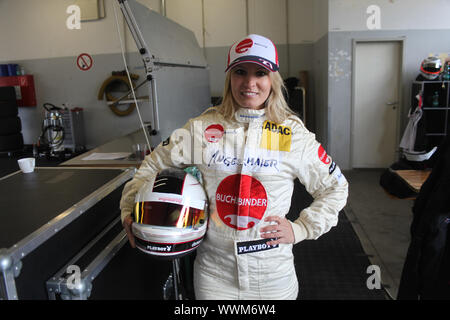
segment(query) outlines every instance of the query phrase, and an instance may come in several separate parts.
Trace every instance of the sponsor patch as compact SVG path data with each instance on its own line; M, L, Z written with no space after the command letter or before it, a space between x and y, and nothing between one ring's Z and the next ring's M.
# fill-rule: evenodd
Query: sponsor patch
M336 167L336 163L333 161L330 166L329 169L329 173L330 175L335 171Z
M325 150L322 146L323 145L319 145L318 152L318 156L321 162L322 162L327 165L331 163L331 159L327 154Z
M210 157L207 163L207 167L220 166L222 170L230 171L234 171L241 166L252 172L271 172L275 173L279 171L278 167L280 160L276 158L266 157L262 154L249 155L245 154L244 159L241 159L235 156L229 156L224 154L220 151L216 150Z
M222 125L218 124L214 124L209 126L205 129L205 130L204 134L207 141L213 143L215 143L219 141L222 137L224 133L224 129Z
M262 130L263 130L261 139L260 148L276 151L284 151L289 152L291 148L291 138L292 134L290 126L285 126L279 125L273 122L266 120L263 125Z
M235 174L227 177L221 181L216 191L216 206L219 217L225 225L238 230L246 230L251 228L258 224L262 218L267 208L268 201L267 194L263 185L256 179L247 175Z
M250 48L253 46L253 42L252 39L247 38L243 40L236 46L237 47L235 49L236 53L240 54L244 53Z
M203 237L193 240L185 242L180 243L168 244L152 242L144 240L136 236L136 245L141 249L147 252L160 253L177 253L186 251L194 248L199 246L203 238Z
M273 249L279 247L279 245L267 245L267 242L270 241L277 240L274 238L270 238L272 239L264 239L251 241L241 242L237 242L236 245L237 253L238 255L243 254L258 252Z
M334 170L333 175L337 181L339 185L341 185L345 184L347 180L346 179L342 173L339 167L336 164L336 169Z

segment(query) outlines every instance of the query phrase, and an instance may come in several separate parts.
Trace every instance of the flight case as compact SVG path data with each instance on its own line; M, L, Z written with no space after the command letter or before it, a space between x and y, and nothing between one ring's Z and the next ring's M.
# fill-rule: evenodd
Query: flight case
M119 203L124 184L134 176L136 168L119 169L115 168L84 168L38 167L31 173L16 172L0 179L0 299L49 299L47 281L51 278L95 239L101 237L109 231L121 232Z

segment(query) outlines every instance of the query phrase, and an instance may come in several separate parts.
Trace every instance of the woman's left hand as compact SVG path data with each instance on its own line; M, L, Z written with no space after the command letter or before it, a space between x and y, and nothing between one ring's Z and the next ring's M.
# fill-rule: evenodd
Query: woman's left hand
M276 223L267 226L260 229L262 238L275 238L275 240L269 241L268 240L267 245L273 246L282 243L290 244L295 242L294 233L290 222L285 218L280 217L276 216L269 216L264 219L265 222L270 222L272 221Z

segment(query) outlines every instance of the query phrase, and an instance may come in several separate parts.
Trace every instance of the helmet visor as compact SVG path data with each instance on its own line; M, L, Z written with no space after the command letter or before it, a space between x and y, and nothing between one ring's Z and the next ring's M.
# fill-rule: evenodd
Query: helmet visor
M424 66L423 69L425 72L432 74L436 74L440 73L440 68L437 68L433 66Z
M439 74L441 69L441 65L440 60L428 60L430 61L424 60L421 66L421 71L426 73L429 74Z
M194 228L201 227L205 222L205 210L197 209L189 206L167 202L150 201L136 202L135 205L133 217L137 223L142 224L165 227L173 227L185 229L188 228Z

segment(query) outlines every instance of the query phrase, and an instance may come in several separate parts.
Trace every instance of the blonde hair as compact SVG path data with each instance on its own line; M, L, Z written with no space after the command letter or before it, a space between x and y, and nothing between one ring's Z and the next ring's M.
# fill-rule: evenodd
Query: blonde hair
M267 120L280 124L286 120L290 116L295 114L289 107L284 97L283 93L286 89L282 78L278 71L274 72L268 72L271 80L271 92L265 103L266 114ZM231 90L231 69L226 75L223 93L223 99L221 103L217 108L223 114L226 119L231 119L234 115L235 111L239 108L233 97Z

